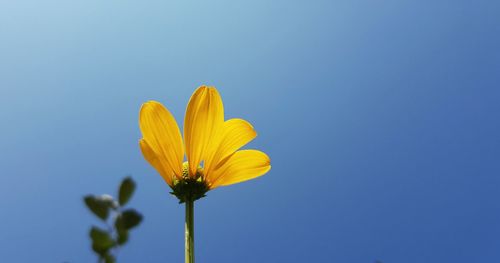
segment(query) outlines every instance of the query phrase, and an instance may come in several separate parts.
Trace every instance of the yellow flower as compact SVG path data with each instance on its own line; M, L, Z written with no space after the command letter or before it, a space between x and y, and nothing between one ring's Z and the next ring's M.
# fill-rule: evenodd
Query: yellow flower
M213 87L201 86L192 94L187 107L184 122L184 142L181 136L180 130L173 116L161 103L154 101L147 102L141 106L139 121L140 127L143 137L140 141L140 147L145 158L158 172L174 191L173 193L183 201L184 196L194 201L203 196L206 191L219 187L233 184L259 177L270 170L270 158L264 153L257 150L238 150L243 146L255 138L256 133L251 124L242 119L231 119L224 121L224 112L222 100L217 90ZM184 154L187 158L187 162L184 162Z

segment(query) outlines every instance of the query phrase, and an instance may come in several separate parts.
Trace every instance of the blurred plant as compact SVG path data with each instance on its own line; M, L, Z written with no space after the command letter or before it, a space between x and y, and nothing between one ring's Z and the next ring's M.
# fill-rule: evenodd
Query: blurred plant
M89 231L90 237L92 241L92 249L98 256L98 262L112 263L116 262L116 254L119 248L125 244L129 238L129 230L137 226L141 223L143 217L140 213L133 209L125 209L123 206L129 201L133 194L136 187L135 182L129 177L125 177L119 186L118 201L114 200L112 196L105 194L99 196L91 195L84 196L84 201L86 205L92 213L105 223L106 230L93 225Z

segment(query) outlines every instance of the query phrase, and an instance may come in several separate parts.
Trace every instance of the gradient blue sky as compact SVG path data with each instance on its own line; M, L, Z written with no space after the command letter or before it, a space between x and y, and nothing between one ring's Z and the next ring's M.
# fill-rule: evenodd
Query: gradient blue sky
M196 255L199 262L315 262L370 263L378 259L385 263L500 262L500 1L416 0L267 1L117 0L0 0L0 209L0 262L95 262L87 235L88 226L97 222L82 205L81 197L88 193L113 193L120 179L130 173L139 184L132 204L146 216L141 227L132 233L132 241L119 253L120 262L183 262L183 209L169 193L168 187L142 157L137 144L140 134L137 121L140 104L151 99L160 100L182 122L186 103L194 89L201 84L215 85L223 96L227 117L242 117L252 122L260 135L249 147L262 149L271 156L273 169L263 178L210 192L208 197L196 203Z

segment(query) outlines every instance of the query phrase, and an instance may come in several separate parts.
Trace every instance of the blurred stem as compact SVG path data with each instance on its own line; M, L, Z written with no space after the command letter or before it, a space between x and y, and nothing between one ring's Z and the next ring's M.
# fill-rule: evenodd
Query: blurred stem
M194 263L194 201L190 200L185 201L186 206L185 229L185 263Z

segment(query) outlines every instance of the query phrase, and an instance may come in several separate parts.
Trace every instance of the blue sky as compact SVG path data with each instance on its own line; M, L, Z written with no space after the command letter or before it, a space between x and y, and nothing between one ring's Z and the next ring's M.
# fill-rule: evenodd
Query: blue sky
M80 198L87 193L113 193L122 177L132 174L139 188L131 204L145 215L144 223L132 233L132 241L120 251L119 262L183 262L183 207L178 204L161 178L143 159L137 144L140 137L137 120L140 104L151 99L163 102L181 123L186 103L197 85L216 85L223 97L227 118L238 117L250 120L260 135L247 147L261 149L271 156L273 169L263 178L209 192L208 197L196 203L196 256L198 262L321 262L364 263L380 260L386 263L496 262L500 260L500 21L498 1L400 1L265 1L226 1L30 0L8 1L0 1L0 209L0 257L2 262L95 262L87 235L89 225L99 223L85 209Z

